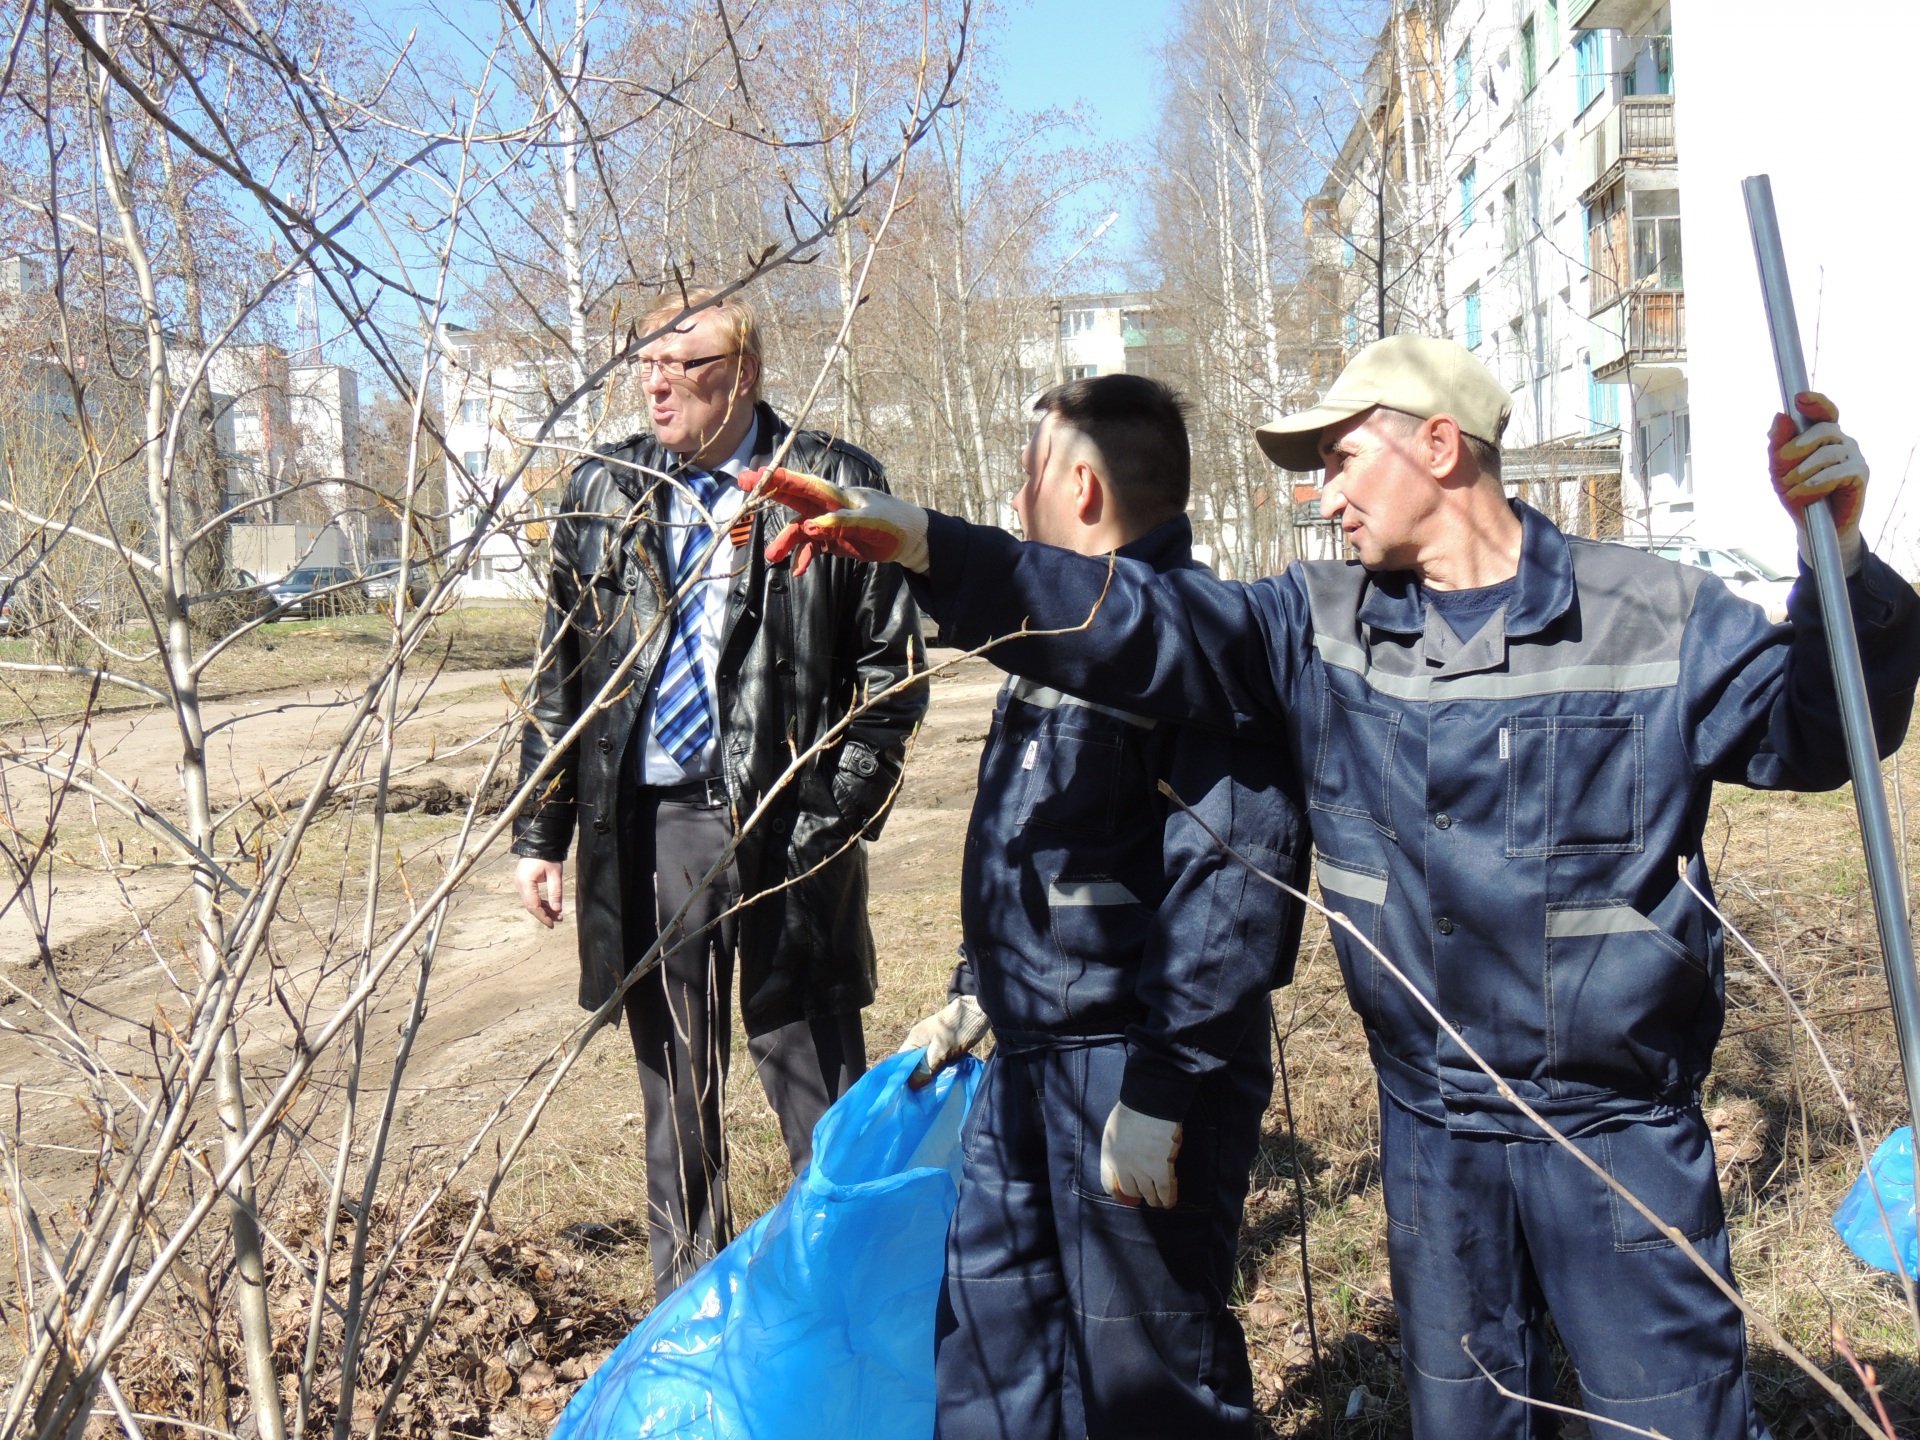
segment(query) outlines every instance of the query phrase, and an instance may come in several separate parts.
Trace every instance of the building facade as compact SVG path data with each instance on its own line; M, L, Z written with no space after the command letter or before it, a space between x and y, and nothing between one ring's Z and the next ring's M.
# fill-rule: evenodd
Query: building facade
M1677 146L1673 123L1673 63L1667 6L1655 0L1459 0L1445 20L1453 211L1445 268L1447 332L1476 352L1513 393L1513 414L1504 445L1509 487L1581 534L1657 538L1686 532L1692 511Z
M568 471L599 434L622 436L643 427L637 415L591 422L586 401L562 412L542 435L540 429L574 387L572 360L550 342L529 334L479 331L448 324L442 328L440 366L451 558L459 560L471 545L475 550L462 582L463 599L526 599L544 594L547 521Z

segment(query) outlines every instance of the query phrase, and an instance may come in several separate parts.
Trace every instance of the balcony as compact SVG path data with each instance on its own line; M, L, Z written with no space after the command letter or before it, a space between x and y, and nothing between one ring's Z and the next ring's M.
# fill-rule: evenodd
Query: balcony
M1587 206L1620 180L1628 168L1673 168L1678 162L1672 95L1625 96L1581 142L1584 182L1580 197Z
M1684 364L1686 357L1685 300L1683 291L1645 291L1628 294L1596 316L1591 357L1595 381L1615 384L1637 382L1643 369Z
M1569 28L1573 30L1596 29L1616 29L1631 33L1642 29L1650 21L1659 0L1574 0L1569 9Z

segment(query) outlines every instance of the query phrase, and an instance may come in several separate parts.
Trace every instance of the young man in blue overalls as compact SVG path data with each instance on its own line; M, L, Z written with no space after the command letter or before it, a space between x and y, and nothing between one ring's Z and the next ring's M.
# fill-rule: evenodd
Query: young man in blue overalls
M963 866L963 955L950 1005L913 1028L906 1048L925 1048L930 1070L953 1059L981 1011L996 1034L996 1050L970 1117L938 1331L938 1434L943 1440L1253 1435L1252 1386L1242 1333L1228 1306L1242 1205L1272 1084L1265 996L1290 978L1301 925L1296 903L1223 853L1215 835L1270 873L1303 885L1307 845L1293 767L1280 750L1162 724L1024 681L1010 648L994 658L1011 669L983 755ZM1187 515L1190 453L1179 399L1163 384L1119 375L1072 382L1043 395L1015 507L1028 537L1094 556L1115 552L1162 570L1197 567ZM1191 815L1162 796L1162 780L1194 810Z

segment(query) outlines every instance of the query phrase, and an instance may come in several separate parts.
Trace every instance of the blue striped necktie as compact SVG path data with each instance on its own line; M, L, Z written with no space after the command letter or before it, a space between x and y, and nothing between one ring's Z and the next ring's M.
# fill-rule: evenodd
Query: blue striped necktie
M704 573L720 533L697 516L682 533L672 581L675 604L671 638L659 679L654 709L653 732L662 749L684 769L716 738L714 706L709 703L707 680L701 662L701 638L705 610ZM691 467L678 478L709 515L728 480Z

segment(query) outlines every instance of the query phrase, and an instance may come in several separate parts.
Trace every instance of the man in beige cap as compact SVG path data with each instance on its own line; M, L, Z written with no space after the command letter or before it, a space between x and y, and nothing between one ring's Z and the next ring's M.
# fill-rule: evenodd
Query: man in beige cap
M1554 1433L1548 1413L1502 1392L1552 1399L1545 1316L1552 1313L1592 1412L1644 1432L1737 1440L1766 1435L1751 1401L1741 1313L1674 1243L1505 1098L1516 1093L1728 1277L1728 1246L1710 1137L1698 1104L1723 1019L1722 933L1699 894L1712 893L1700 842L1715 780L1771 789L1831 790L1848 774L1814 587L1803 574L1780 627L1709 575L1626 547L1573 538L1502 490L1498 465L1508 395L1468 351L1448 341L1402 335L1358 355L1318 407L1261 428L1260 443L1284 467L1327 471L1321 512L1338 520L1359 562L1307 561L1251 585L1068 554L884 498L802 521L816 544L903 562L916 597L960 646L1031 630L989 653L995 663L1089 701L1191 724L1285 740L1307 784L1319 889L1400 972L1341 927L1332 936L1377 1067L1391 1264L1414 1429L1419 1437L1534 1437ZM1816 424L1802 437L1780 416L1768 445L1775 490L1791 512L1832 494L1881 753L1902 739L1920 670L1920 599L1858 536L1868 468L1821 396L1795 402Z

